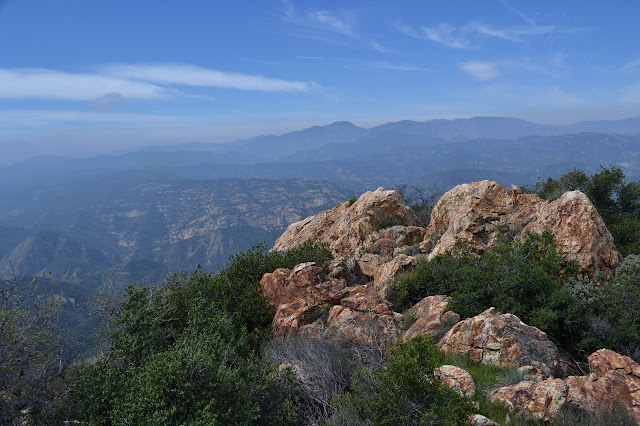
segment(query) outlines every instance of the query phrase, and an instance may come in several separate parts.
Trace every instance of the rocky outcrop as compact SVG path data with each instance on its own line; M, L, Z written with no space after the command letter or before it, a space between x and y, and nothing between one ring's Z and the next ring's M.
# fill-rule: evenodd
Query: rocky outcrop
M581 268L592 276L597 271L603 271L605 275L610 276L622 259L614 244L613 238L604 223L597 211L586 195L579 191L565 192L560 198L549 203L543 203L537 212L537 219L523 228L522 235L528 231L540 233L547 229L552 229L559 252L565 259L574 260Z
M394 248L418 241L422 232L417 226L419 221L402 202L400 196L394 191L380 188L375 191L366 193L353 203L347 202L340 204L329 210L290 225L274 245L274 250L288 250L301 245L308 241L328 243L334 255L339 256L347 255L352 257L358 248L362 247L365 240L375 231L395 225L410 226L415 226L403 232L400 227L394 232L389 232L374 239L369 239L369 244L374 252L392 255Z
M472 398L475 394L475 385L472 376L464 369L451 365L444 365L434 370L434 378L440 381L453 390L462 397L467 398Z
M527 231L541 232L550 228L554 234L554 240L565 259L575 261L582 271L592 276L596 271L602 271L609 277L621 259L615 247L612 237L595 208L584 194L578 191L567 192L557 200L550 202L542 200L535 194L525 194L517 187L505 188L492 181L482 181L457 186L443 195L434 208L425 239L421 245L422 252L428 253L429 259L452 248L458 239L466 241L473 252L481 253L495 246L501 230L523 238Z
M421 335L434 335L443 327L452 326L460 320L460 316L455 312L446 310L447 305L451 297L442 295L436 296L429 296L423 299L408 310L408 314L416 317L415 322L407 329L403 335L402 340L404 342Z
M457 323L438 343L438 347L445 356L451 353L467 355L477 362L514 367L532 366L538 372L546 376L564 373L564 365L560 362L558 349L554 343L550 341L546 334L537 328L524 324L517 316L510 314L502 314L498 312L494 308L490 308L481 314Z
M325 337L333 339L350 341L356 343L373 343L383 349L395 343L399 337L398 324L402 319L402 315L393 312L389 303L380 297L371 286L363 285L348 287L344 279L328 276L314 263L304 263L298 265L292 270L282 268L264 275L260 283L259 290L267 300L268 309L274 315L273 324L274 333L278 336L293 335L302 335L310 337Z
M595 415L606 415L616 403L621 404L639 425L640 423L640 366L630 358L607 349L602 349L595 352L588 357L590 375L578 377L572 375L566 379L569 391L568 392L567 403L574 407Z
M559 379L550 378L540 382L528 381L524 381L514 385L500 388L490 393L489 398L492 402L501 403L507 406L509 410L515 413L521 414L530 419L536 419L542 421L548 421L557 417L567 400L568 386L563 380Z

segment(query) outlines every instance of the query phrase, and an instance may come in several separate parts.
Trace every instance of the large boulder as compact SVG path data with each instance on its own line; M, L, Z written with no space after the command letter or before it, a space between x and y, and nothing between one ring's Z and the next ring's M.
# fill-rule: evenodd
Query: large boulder
M324 337L336 340L344 340L356 343L373 343L383 349L395 343L399 337L398 323L402 322L402 315L393 312L390 303L380 297L370 285L347 286L344 279L329 276L313 263L302 263L290 270L282 268L264 275L260 283L259 290L266 299L268 308L273 317L273 331L276 336L299 335L310 337Z
M621 259L611 236L598 212L585 195L578 191L567 192L557 200L550 202L544 201L534 194L525 194L517 187L505 188L494 182L486 180L457 186L443 195L434 208L421 249L428 254L429 259L452 248L458 239L465 241L474 252L481 253L492 248L497 244L500 231L507 231L522 238L527 231L540 232L551 228L559 251L567 260L574 260L582 271L592 276L599 270L609 277Z
M566 380L569 389L567 402L574 407L595 415L607 415L615 403L621 404L635 420L640 425L640 365L628 357L607 349L601 349L588 356L590 374L586 376L570 376Z
M535 327L525 325L516 315L499 313L493 307L476 316L459 322L438 342L438 347L445 356L451 353L467 355L475 361L486 364L494 364L502 366L517 367L531 366L539 373L545 376L564 373L564 364L560 363L559 351L555 344L551 342L545 333Z
M541 382L527 381L520 382L514 385L503 387L493 391L489 395L489 401L505 404L512 412L523 414L526 418L544 421L549 421L557 417L567 400L568 388L565 382L560 379L549 378Z
M622 257L616 248L612 236L595 208L586 195L579 191L565 192L560 198L549 203L543 203L537 211L537 219L533 222L526 225L522 231L522 237L528 231L540 233L547 229L551 229L554 233L554 239L560 253L566 259L575 261L582 270L592 276L597 271L603 271L608 278L621 261Z
M308 242L327 242L335 256L353 256L370 234L385 228L399 225L404 226L415 226L419 224L418 220L402 202L401 198L396 191L380 188L373 192L367 192L360 196L354 203L346 202L338 205L333 208L290 225L274 245L273 250L289 250ZM376 251L388 254L393 254L393 250L398 244L405 245L421 237L419 229L412 228L404 232L399 228L393 233L369 242L372 244L381 239L387 240L378 244Z
M408 315L414 315L416 320L405 332L402 338L402 342L406 342L411 339L423 335L428 335L433 336L444 327L448 327L452 326L460 320L460 316L455 312L447 310L447 305L451 297L443 295L431 296L426 297L408 310Z

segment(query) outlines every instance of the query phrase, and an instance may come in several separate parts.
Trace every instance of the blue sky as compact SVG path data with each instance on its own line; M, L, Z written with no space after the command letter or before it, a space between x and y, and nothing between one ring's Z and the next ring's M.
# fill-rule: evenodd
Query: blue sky
M244 0L228 1L66 0L57 2L37 0L0 0L0 143L29 144L41 152L85 152L188 141L221 142L262 134L276 134L343 119L367 127L395 120L469 117L477 115L505 115L546 123L569 123L582 120L627 118L640 115L640 3L633 1L526 1L504 0L462 1L346 1Z

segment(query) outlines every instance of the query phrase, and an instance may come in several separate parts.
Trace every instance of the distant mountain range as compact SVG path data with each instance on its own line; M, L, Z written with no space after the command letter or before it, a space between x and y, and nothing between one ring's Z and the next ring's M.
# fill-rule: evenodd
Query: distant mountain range
M36 276L56 279L59 293L69 300L86 300L97 286L106 283L124 284L131 281L159 283L169 272L194 269L198 264L213 272L225 264L229 255L263 241L269 245L291 223L379 186L390 187L404 183L428 186L443 191L459 183L491 178L504 185L534 184L539 177L556 176L574 167L593 173L601 165L619 165L634 181L640 174L640 118L616 121L583 122L567 126L549 126L512 118L480 117L468 119L393 122L367 129L343 121L276 136L260 136L223 145L198 143L151 147L130 152L82 158L39 156L0 167L0 277Z

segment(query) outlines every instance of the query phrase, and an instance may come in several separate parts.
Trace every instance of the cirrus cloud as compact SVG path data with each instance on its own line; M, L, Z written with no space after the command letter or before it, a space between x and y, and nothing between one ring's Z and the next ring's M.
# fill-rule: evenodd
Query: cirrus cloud
M490 81L495 79L499 76L499 72L498 68L496 64L492 62L482 61L470 61L466 62L458 63L458 68L462 71L471 76L474 80L483 82Z

